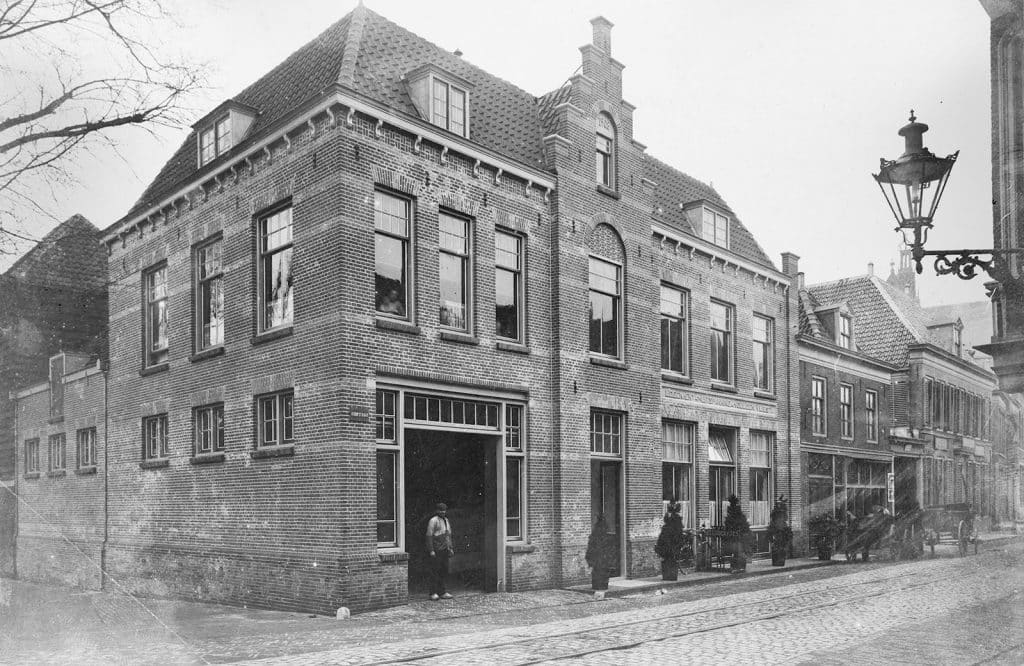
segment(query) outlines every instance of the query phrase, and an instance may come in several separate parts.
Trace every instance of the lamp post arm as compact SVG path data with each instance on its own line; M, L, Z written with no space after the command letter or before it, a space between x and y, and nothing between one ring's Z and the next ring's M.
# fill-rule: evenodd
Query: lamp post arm
M979 268L984 269L992 278L992 267L997 257L1018 254L1024 254L1024 248L1008 248L1004 249L968 249L946 250L924 250L914 254L918 264L918 272L920 272L920 258L927 256L936 257L934 265L937 275L953 274L960 278L965 280L974 278L978 273ZM990 259L982 259L980 255L989 255Z

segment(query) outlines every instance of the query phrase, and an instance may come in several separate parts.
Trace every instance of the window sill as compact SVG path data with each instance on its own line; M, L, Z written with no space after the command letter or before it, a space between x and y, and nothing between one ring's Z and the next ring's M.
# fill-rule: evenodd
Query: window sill
M622 360L605 357L593 356L588 357L591 364L610 368L621 369L628 369L628 364Z
M139 375L143 377L149 376L170 370L169 369L169 362L164 362L159 364L143 368L139 371Z
M408 321L393 319L379 316L375 318L375 326L380 329L387 330L397 331L415 335L420 335L421 331L420 327Z
M258 345L282 338L290 336L293 334L293 326L289 325L259 333L251 338L251 345Z
M617 200L621 199L621 196L618 191L608 187L601 184L597 184L597 191L605 195Z
M440 338L447 341L471 345L479 345L479 340L477 337L467 333L454 331L442 330L440 332Z
M59 416L54 416L49 418L48 421L49 424L56 424L61 423L65 420L64 419L63 415Z
M75 469L75 474L80 476L93 475L97 474L97 467L94 465L88 466Z
M519 354L529 355L531 352L530 348L526 345L516 342L498 340L495 344L496 349Z
M139 465L141 469L156 469L169 467L169 458L162 458L160 459L154 459L141 461Z
M752 394L757 398L769 400L777 400L776 394L755 390Z
M506 552L510 554L525 553L532 553L536 551L536 546L529 543L512 543L506 545Z
M38 472L28 472L23 475L23 478L28 480L39 479L40 477L40 473Z
M222 451L217 453L197 454L193 456L189 459L190 464L194 465L223 462L225 459L225 455Z
M65 470L56 470L54 471L48 471L46 475L49 478L63 478L67 475Z
M735 394L738 393L738 389L734 386L726 384L713 383L709 386L712 390Z
M278 446L271 446L258 448L250 452L251 459L263 459L294 456L294 445L280 445Z
M661 380L686 385L692 385L693 381L692 378L669 371L661 370Z
M194 354L190 357L190 361L194 363L203 360L223 355L225 353L225 349L223 345L218 345L218 346L200 351Z
M408 562L410 558L408 552L394 551L378 551L379 562L387 564L396 564L406 562Z

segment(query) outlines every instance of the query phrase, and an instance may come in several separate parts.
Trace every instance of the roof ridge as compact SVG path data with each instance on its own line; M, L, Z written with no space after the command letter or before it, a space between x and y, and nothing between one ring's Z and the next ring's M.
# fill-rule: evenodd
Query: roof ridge
M338 84L351 89L354 85L354 76L356 63L361 44L367 9L360 0L359 4L350 13L337 79Z
M664 167L672 170L682 176L695 181L706 187L714 193L723 204L731 210L724 198L712 185L701 180L689 174L661 159L657 157L645 150L643 155Z
M918 343L929 342L926 335L922 335L917 329L889 291L885 287L886 283L876 276L867 276L870 284L874 285L881 295L891 310L897 317L907 330Z
M836 284L847 281L869 279L875 276L873 276L866 274L862 275L848 276L824 282L807 285L806 289L809 291L815 289L829 287Z

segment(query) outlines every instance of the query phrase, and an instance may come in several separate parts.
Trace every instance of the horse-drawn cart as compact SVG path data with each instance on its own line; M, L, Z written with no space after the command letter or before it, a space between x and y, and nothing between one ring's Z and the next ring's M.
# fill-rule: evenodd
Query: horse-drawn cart
M956 545L960 556L968 554L969 547L973 543L975 555L978 551L978 540L974 525L974 513L969 504L965 503L957 503L930 507L923 510L921 522L925 533L925 542L930 546L932 555L934 555L936 545Z

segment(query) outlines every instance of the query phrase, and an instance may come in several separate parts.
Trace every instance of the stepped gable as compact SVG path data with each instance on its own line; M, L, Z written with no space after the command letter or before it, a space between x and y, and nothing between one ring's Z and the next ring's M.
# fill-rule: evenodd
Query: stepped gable
M663 210L655 218L669 223L673 227L694 237L700 237L699 231L693 228L680 206L694 201L703 199L725 210L730 216L729 238L730 244L729 250L752 262L774 269L775 266L750 232L742 223L724 200L714 188L686 174L647 154L644 160L644 177L655 183L655 204Z
M269 135L305 104L319 97L336 85L409 116L420 118L406 91L404 78L408 72L424 64L433 64L471 83L469 120L471 141L501 155L536 168L542 165L541 123L536 97L446 51L360 5L243 91L229 99L255 108L258 114L245 139L228 152L228 160ZM196 132L192 131L129 212L111 228L159 203L194 180L220 167L226 160L220 157L201 168L197 167Z

